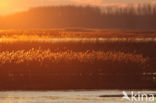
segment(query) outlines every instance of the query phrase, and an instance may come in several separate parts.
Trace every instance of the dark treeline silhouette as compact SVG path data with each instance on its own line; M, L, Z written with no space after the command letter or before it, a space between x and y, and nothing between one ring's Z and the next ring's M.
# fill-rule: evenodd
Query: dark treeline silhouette
M132 5L122 8L118 7L114 9L114 7L105 8L101 9L100 7L96 7L86 6L87 7L79 6L55 6L43 7L31 8L30 10L6 16L1 16L0 19L0 29L20 29L41 28L58 28L73 27L77 27L84 28L82 27L89 28L96 28L125 29L155 29L156 27L156 5L145 4L144 5L132 6Z

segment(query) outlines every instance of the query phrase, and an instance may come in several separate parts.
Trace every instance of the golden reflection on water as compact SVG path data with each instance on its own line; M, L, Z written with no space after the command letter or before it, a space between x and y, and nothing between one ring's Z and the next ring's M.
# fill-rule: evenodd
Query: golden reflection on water
M20 37L20 36L17 38L4 37L0 38L0 42L5 42L3 43L8 42L20 42L18 41L23 42L21 41L26 42L49 42L53 43L60 42L94 42L92 43L97 42L156 42L156 38L56 38L40 37L32 37L34 36L26 37Z
M103 103L107 102L112 103L112 99L113 100L123 103L122 100L121 102L119 97L108 98L92 97L88 97L70 96L72 97L68 96L50 96L34 97L23 97L21 96L17 97L11 96L7 96L9 97L4 97L6 98L2 100L1 98L0 103L40 103L44 101L46 102L44 103L55 103L59 102L64 103L70 102L71 103L71 102L82 103L87 103L95 101L93 102L97 103Z
M1 91L0 94L0 103L130 103L130 102L126 100L122 100L122 91L118 90L102 90L84 91L74 91L70 90L72 91L15 91L9 92L11 91L5 92ZM119 97L98 97L102 95L119 95ZM156 93L156 91L142 91L140 92L147 93ZM130 91L125 91L128 93L130 93ZM145 103L147 102L143 102L141 103Z

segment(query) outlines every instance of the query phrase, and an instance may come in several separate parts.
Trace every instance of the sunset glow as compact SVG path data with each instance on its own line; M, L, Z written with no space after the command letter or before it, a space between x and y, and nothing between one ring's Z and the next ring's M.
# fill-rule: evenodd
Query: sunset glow
M69 103L125 103L136 102L140 103L151 102L155 103L156 91L156 18L156 0L0 0L0 103Z
M5 1L1 0L0 3L0 13L1 11L0 15L1 14L8 12L8 10L7 10L9 7L9 3Z
M58 5L85 5L102 6L126 6L128 4L132 4L149 3L155 3L156 1L156 0L129 0L131 1L125 0L0 0L0 15L4 15L17 12L29 9L29 8L41 6Z
M8 2L2 1L0 1L0 7L3 8L7 8L8 6Z

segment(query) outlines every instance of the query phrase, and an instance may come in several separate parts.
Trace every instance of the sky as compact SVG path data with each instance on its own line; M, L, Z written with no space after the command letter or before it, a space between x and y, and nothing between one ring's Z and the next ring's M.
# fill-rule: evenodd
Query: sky
M33 7L43 6L56 5L85 5L102 6L127 6L125 5L130 4L147 3L151 3L156 4L156 0L0 0L0 15L5 15L20 11L26 10Z

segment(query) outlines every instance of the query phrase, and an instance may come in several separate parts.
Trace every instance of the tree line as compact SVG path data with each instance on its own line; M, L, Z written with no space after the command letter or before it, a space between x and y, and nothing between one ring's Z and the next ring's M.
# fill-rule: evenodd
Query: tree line
M103 28L116 29L155 29L156 27L156 5L145 4L143 5L139 4L141 5L133 6L135 5L130 5L126 7L108 7L102 8L98 7L86 6L58 6L38 7L29 9L28 11L20 12L13 14L5 16L1 16L0 19L0 28L3 29L22 29L43 28L64 28L68 27L93 28L98 28L105 29Z

